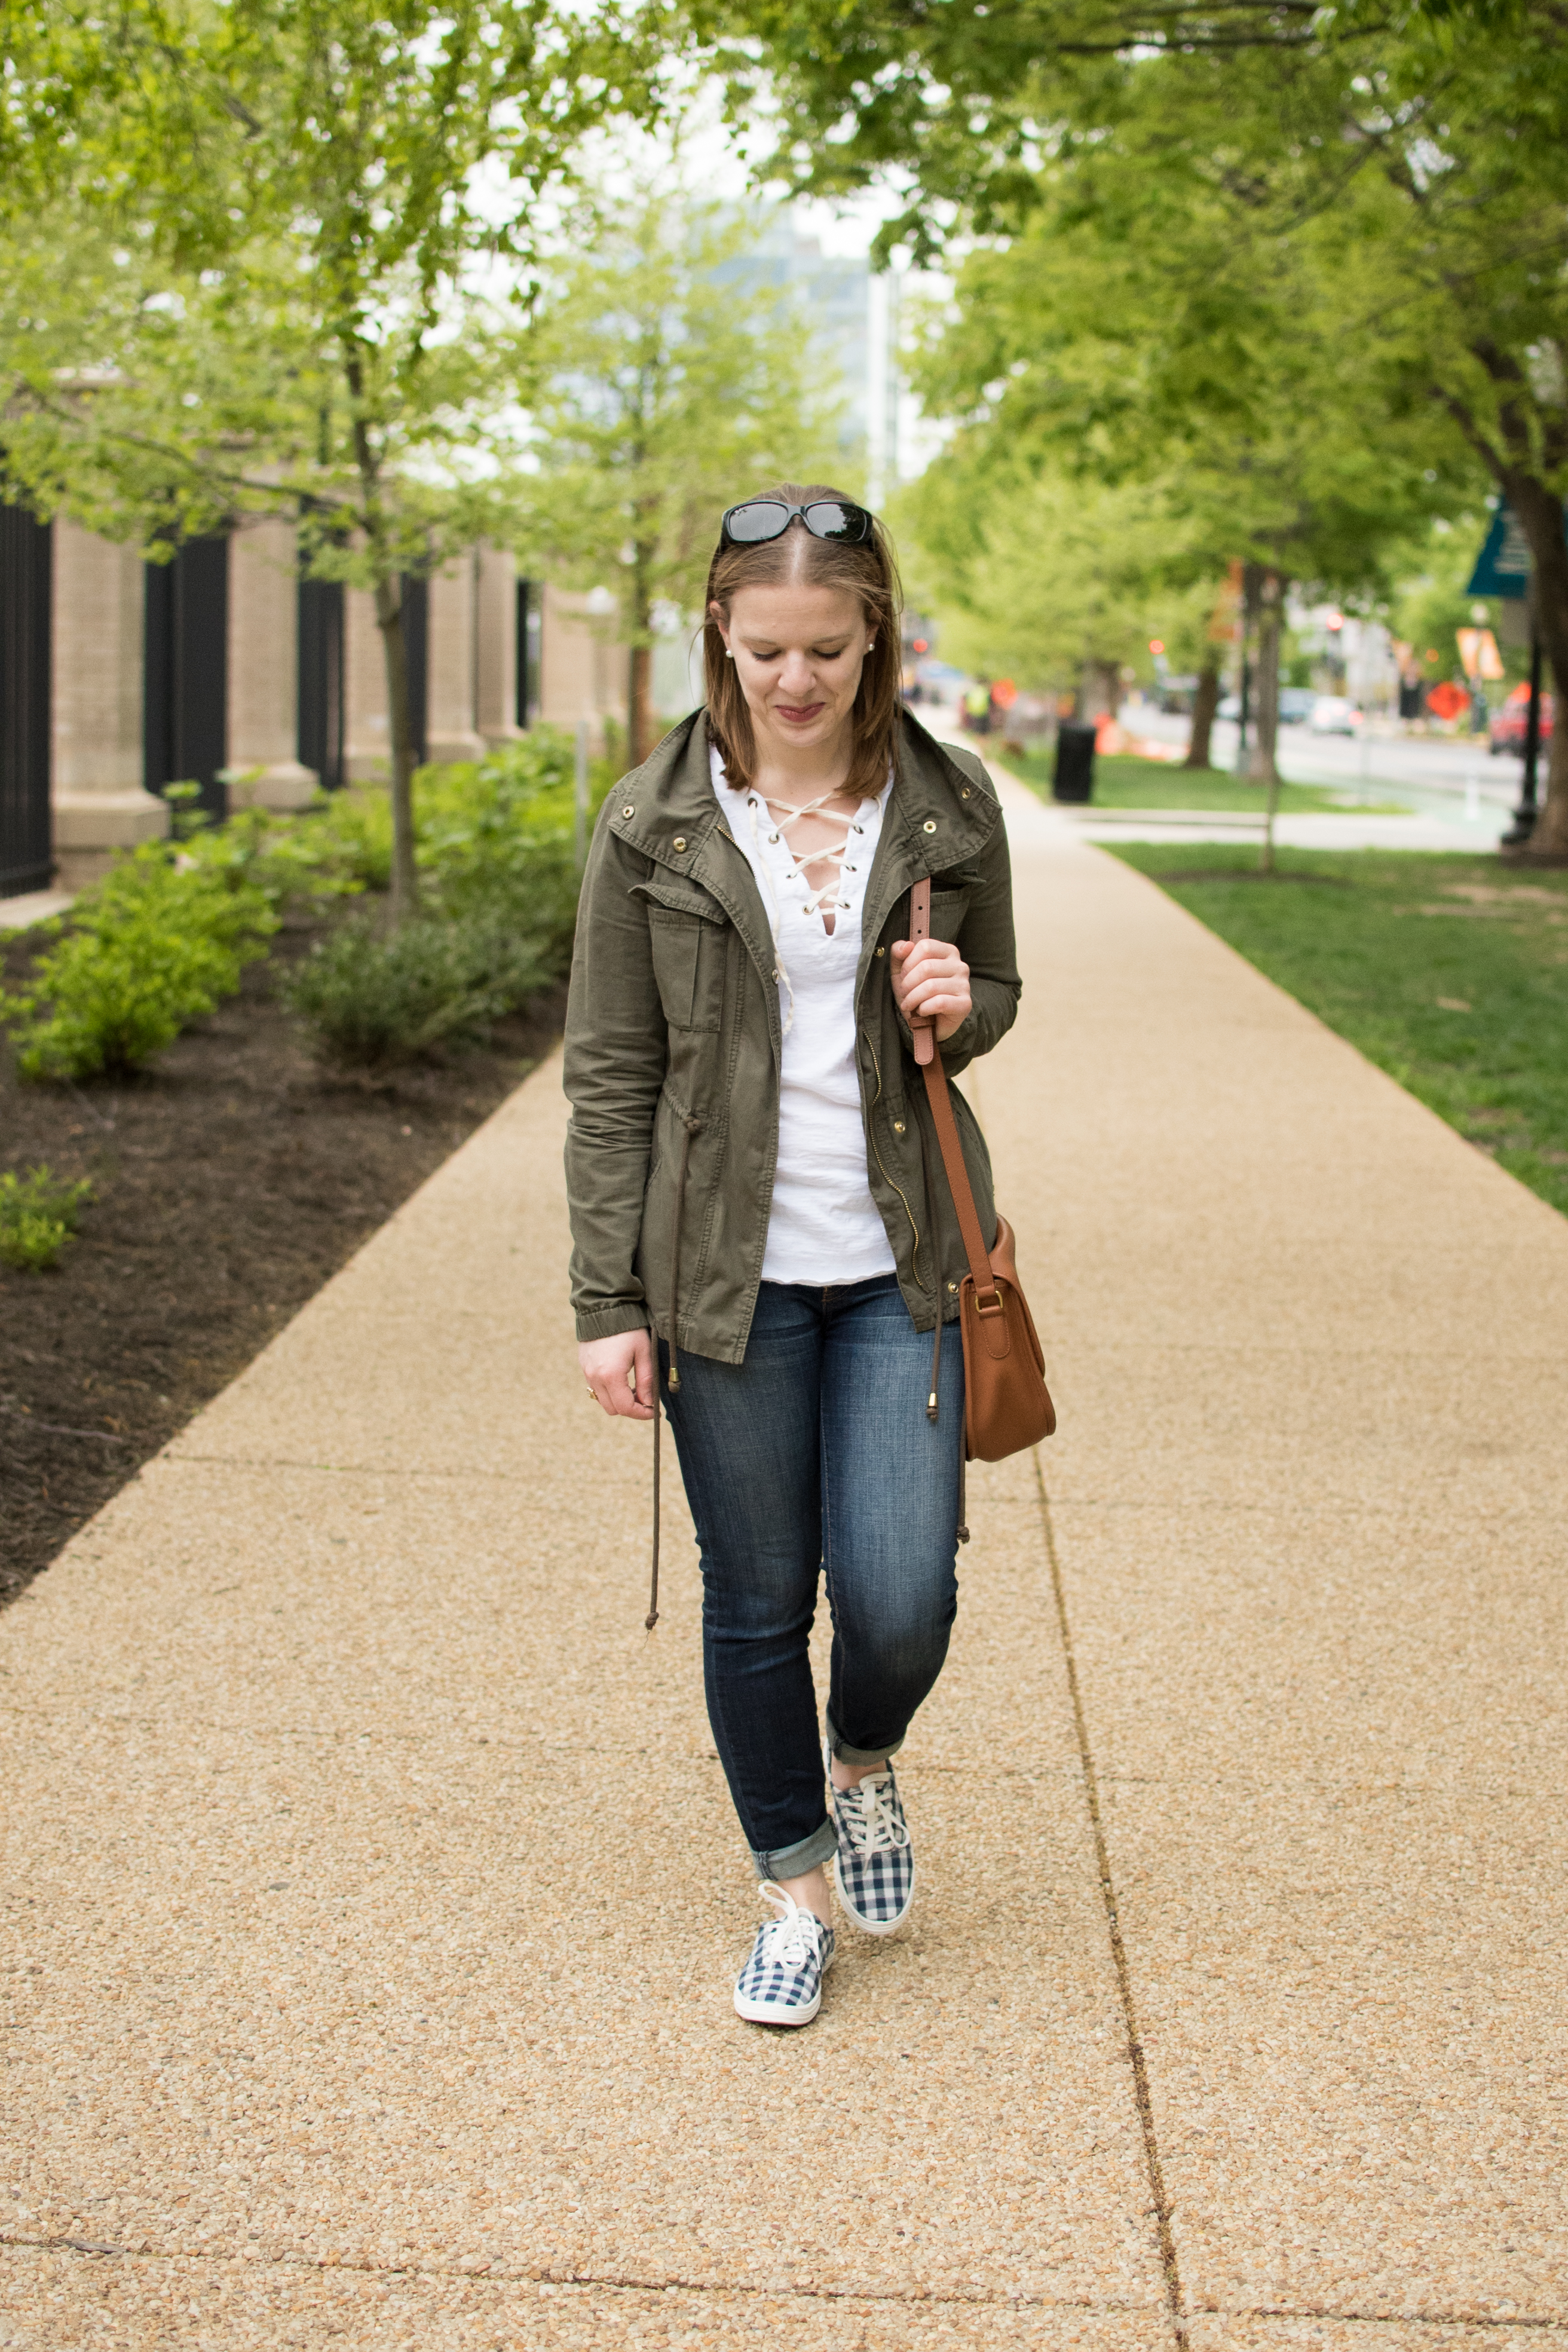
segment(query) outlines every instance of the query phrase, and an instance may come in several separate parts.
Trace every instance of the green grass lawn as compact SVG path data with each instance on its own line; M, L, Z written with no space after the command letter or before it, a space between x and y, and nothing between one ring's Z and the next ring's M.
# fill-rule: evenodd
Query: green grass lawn
M1249 813L1261 818L1266 809L1266 791L1217 770L1185 771L1176 764L1129 754L1110 754L1096 756L1094 806L1110 809L1198 810ZM1329 787L1284 783L1278 804L1283 813L1366 808L1352 793ZM1008 760L995 745L997 758L1048 801L1050 797L1054 752L1031 751L1021 760ZM988 745L978 740L975 747L984 756ZM1401 803L1396 813L1409 813Z
M1542 1197L1568 1213L1568 873L1516 872L1490 856L1446 853L1280 851L1280 872L1331 877L1315 883L1244 878L1256 865L1250 845L1128 844L1113 852L1152 878L1257 966ZM1174 877L1198 867L1223 877L1187 882Z

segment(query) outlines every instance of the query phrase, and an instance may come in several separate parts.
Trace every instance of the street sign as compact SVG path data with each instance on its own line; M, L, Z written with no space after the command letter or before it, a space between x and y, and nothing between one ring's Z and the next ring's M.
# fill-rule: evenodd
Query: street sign
M1465 593L1470 596L1523 598L1528 593L1532 562L1527 540L1508 501L1500 500Z

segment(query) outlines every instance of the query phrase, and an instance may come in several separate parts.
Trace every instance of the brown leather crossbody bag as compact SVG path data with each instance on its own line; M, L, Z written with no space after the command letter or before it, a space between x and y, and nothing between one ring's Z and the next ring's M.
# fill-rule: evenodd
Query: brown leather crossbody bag
M1014 1232L999 1214L994 1242L986 1246L960 1142L944 1069L931 1024L911 1024L915 1060L921 1069L948 1183L970 1268L961 1283L959 1325L965 1364L965 1458L996 1461L1030 1447L1056 1431L1056 1413L1045 1379L1043 1352L1016 1268ZM910 936L912 941L930 936L930 878L912 886Z

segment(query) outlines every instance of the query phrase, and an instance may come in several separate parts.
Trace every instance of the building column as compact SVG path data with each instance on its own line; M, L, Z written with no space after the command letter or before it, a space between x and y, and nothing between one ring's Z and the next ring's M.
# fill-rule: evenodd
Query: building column
M298 758L298 586L295 530L283 519L267 518L237 530L230 544L227 635L228 667L228 721L226 778L231 807L300 808L312 798L319 780Z
M629 650L608 635L608 622L616 608L608 592L571 593L547 583L544 593L540 714L542 722L571 728L586 719L595 748L603 750L606 718L625 730L629 677Z
M143 787L143 564L140 551L103 540L63 519L54 524L52 745L54 833L58 885L68 890L80 887L108 867L113 851L164 836L169 829L169 806Z
M476 621L476 556L471 551L458 558L429 580L426 756L433 763L482 759L487 747L476 723L478 670Z
M487 743L493 746L518 739L522 730L518 722L518 593L514 558L509 551L483 545L476 551L476 726Z

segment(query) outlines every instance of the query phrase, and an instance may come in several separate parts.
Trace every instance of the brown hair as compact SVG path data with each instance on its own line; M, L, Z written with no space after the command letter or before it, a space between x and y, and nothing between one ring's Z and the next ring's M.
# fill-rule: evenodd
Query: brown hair
M755 749L750 710L711 608L716 605L728 620L734 596L742 587L793 582L847 589L858 597L876 641L867 656L851 716L853 740L846 790L871 795L880 793L897 752L902 663L900 585L892 543L879 520L868 541L855 544L818 539L795 517L779 539L750 545L719 544L710 567L703 630L709 730L731 785L744 790L755 774ZM845 493L826 486L784 484L752 495L800 506L817 499L847 501Z

